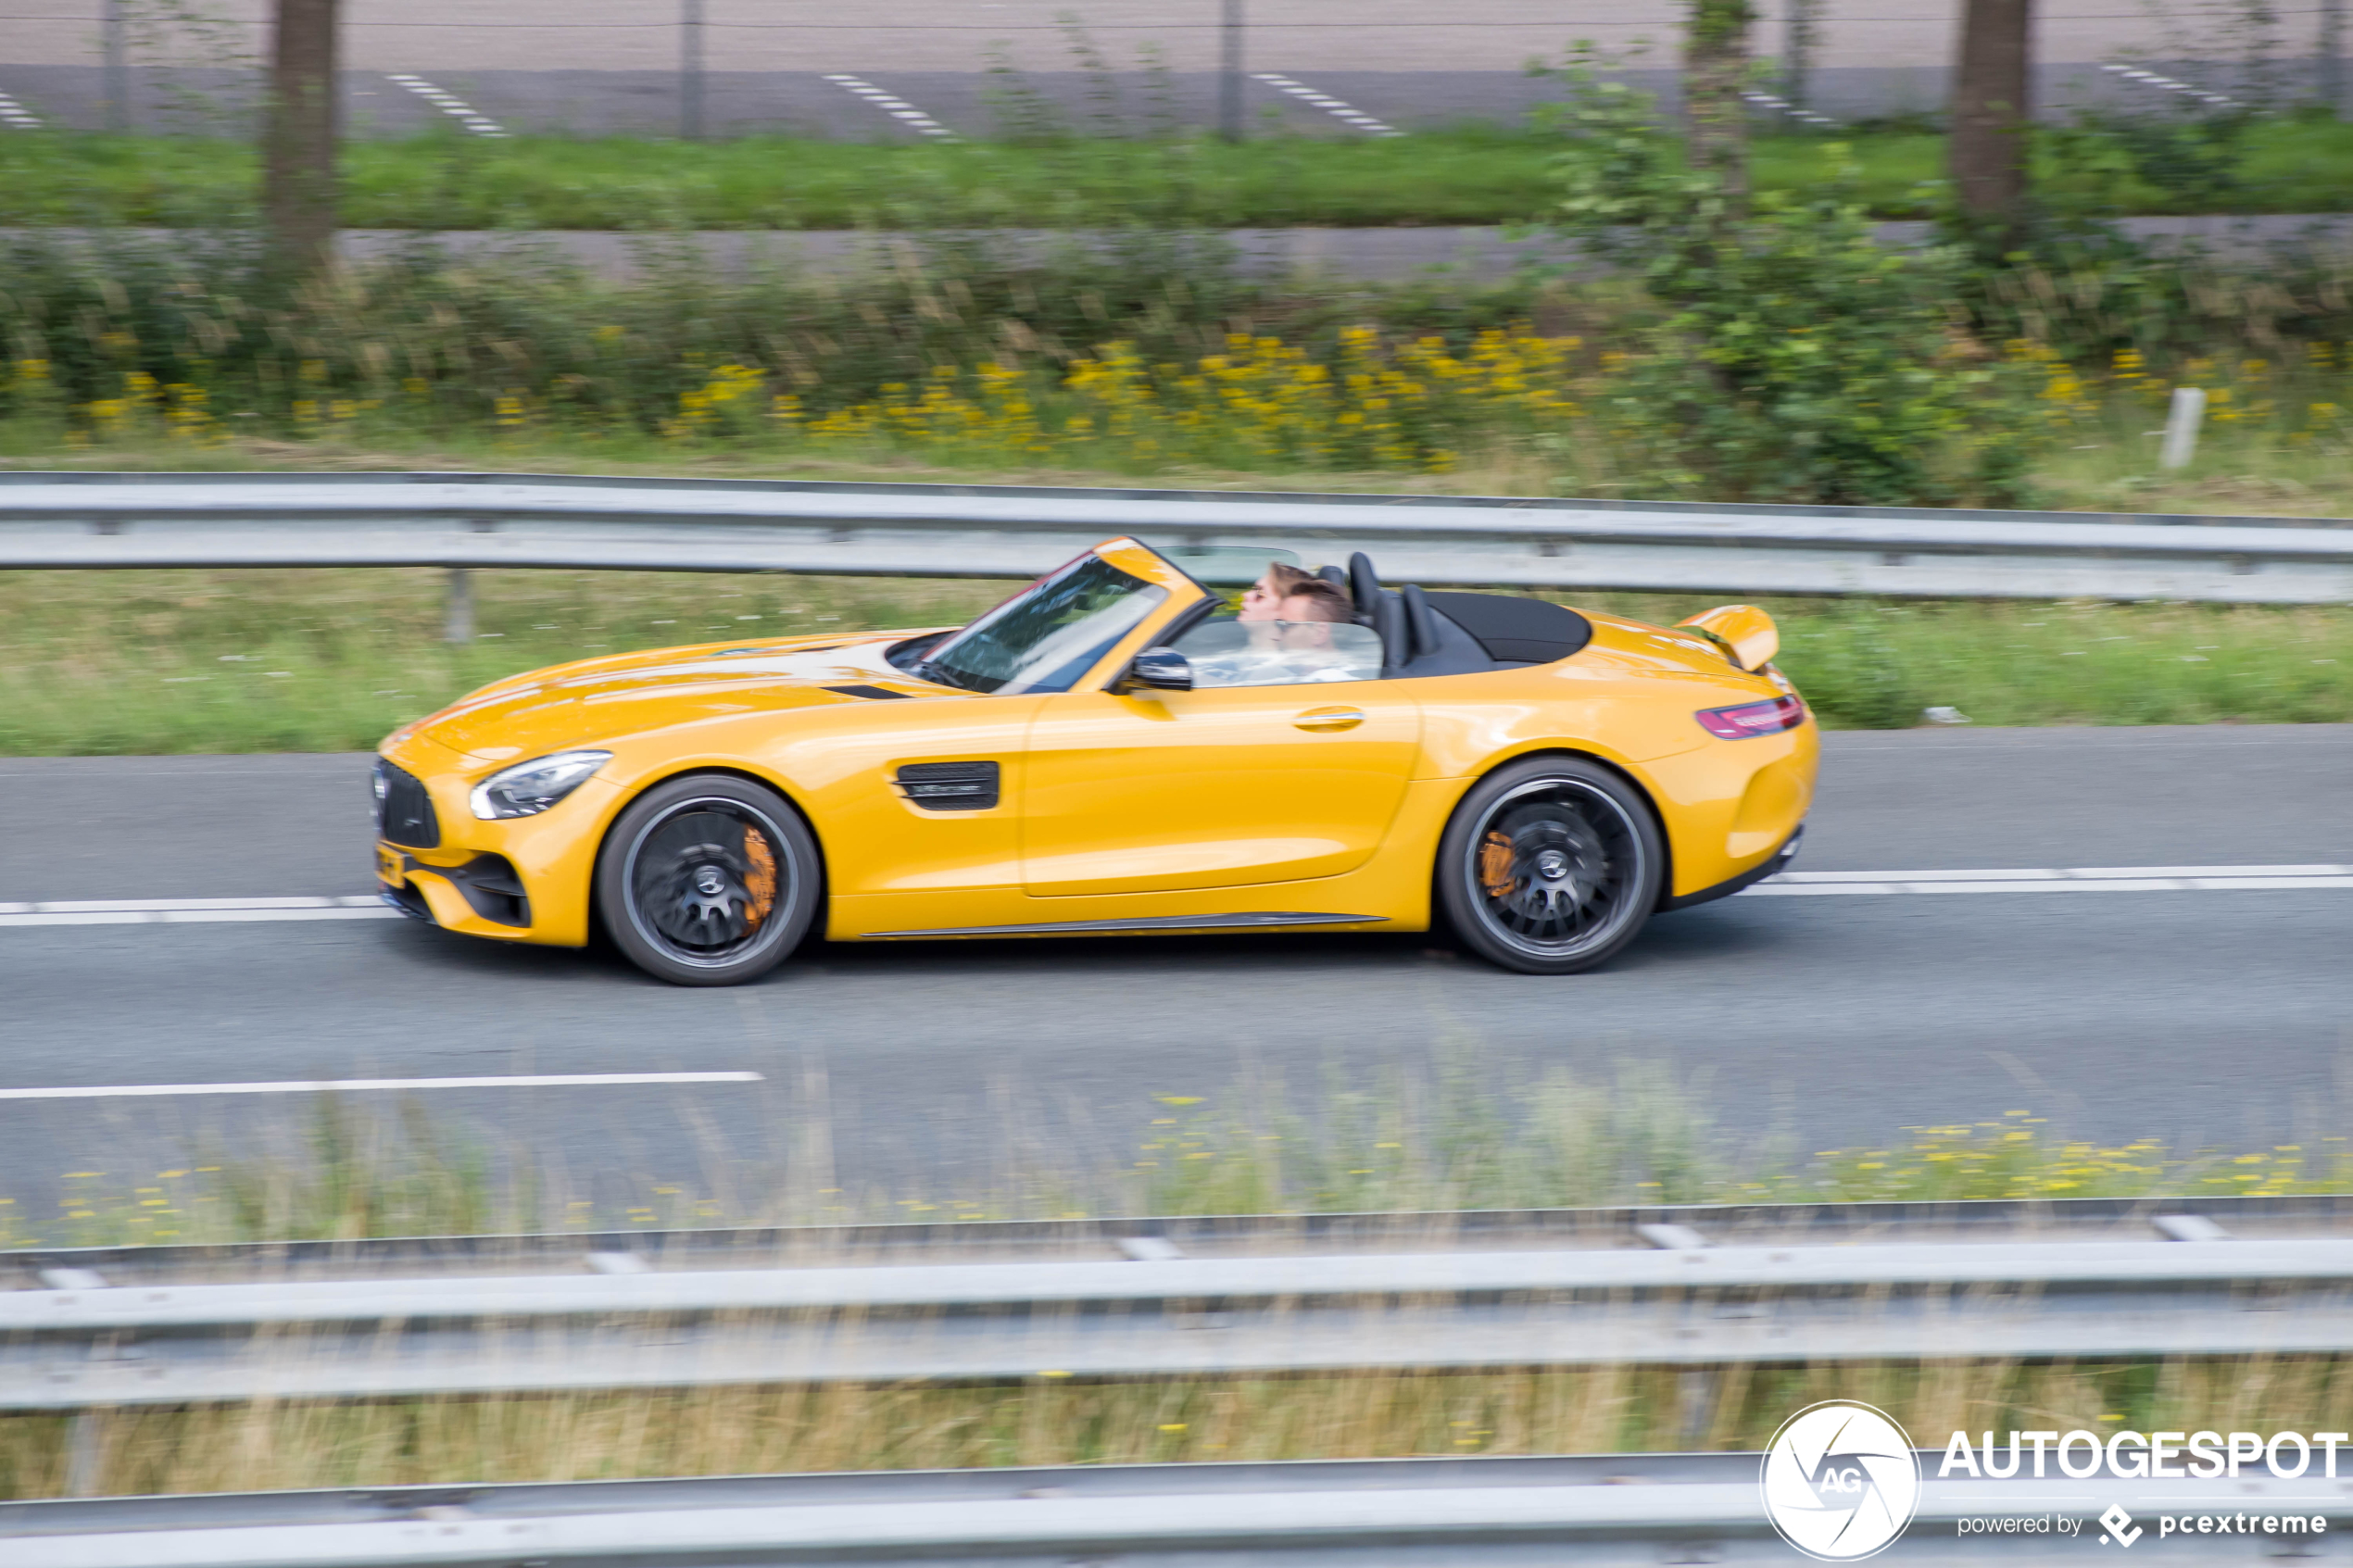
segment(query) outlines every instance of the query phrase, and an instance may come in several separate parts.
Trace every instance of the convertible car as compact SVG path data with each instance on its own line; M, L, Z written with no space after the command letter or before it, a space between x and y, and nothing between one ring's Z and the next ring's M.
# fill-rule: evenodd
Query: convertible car
M1123 537L1091 548L963 628L708 645L584 660L501 681L388 736L375 767L379 872L387 901L446 930L511 941L580 947L597 927L646 972L683 985L742 984L775 967L818 925L834 941L1316 930L1415 932L1443 922L1471 949L1511 971L1566 975L1606 961L1654 915L1728 895L1781 868L1794 852L1815 780L1818 742L1803 701L1770 662L1779 635L1762 610L1730 605L1669 629L1505 595L1384 588L1365 556L1321 571L1354 612L1347 623L1250 623L1170 554Z

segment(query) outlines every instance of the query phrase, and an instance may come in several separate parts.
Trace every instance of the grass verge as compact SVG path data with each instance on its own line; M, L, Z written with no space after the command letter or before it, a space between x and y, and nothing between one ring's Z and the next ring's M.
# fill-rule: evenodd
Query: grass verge
M1023 228L1154 220L1233 227L1492 224L1526 220L1555 198L1558 136L1473 127L1383 139L1277 135L1230 144L1209 138L1101 137L1030 143L863 144L764 135L698 144L655 138L522 135L490 141L450 133L350 143L344 157L343 222L355 228L638 230L653 227L765 230L997 225ZM70 223L205 227L252 203L258 162L247 143L220 138L51 132L0 140L0 225ZM2331 212L2353 205L2353 126L2299 118L2261 121L2250 130L2233 178L2175 191L2064 166L2047 150L2038 182L2045 196L2120 214ZM1877 218L1931 217L1945 157L1941 135L1885 131L1840 137L1862 172L1856 195ZM1756 189L1803 191L1822 178L1824 138L1794 134L1755 140Z
M0 756L363 750L394 727L498 676L573 658L729 636L954 623L1002 597L1006 583L635 572L477 571L477 638L459 648L440 640L447 580L429 569L339 571L0 571ZM1782 662L1831 727L1905 727L1930 706L1953 707L1984 724L2353 721L2353 608L1763 598L1785 633ZM971 483L974 469L780 459L724 451L648 453L645 462L553 442L363 450L325 443L26 453L23 468L497 469ZM2063 454L2051 485L2075 505L2175 511L2347 509L2342 462L2306 449L2274 465L2219 440L2199 470L2159 482L2120 443ZM1541 493L1543 474L1527 454L1506 454L1446 475L1176 472L1167 482L1197 487L1474 494ZM1594 592L1555 596L1574 604L1668 622L1736 595L1675 596ZM1003 483L1132 483L1126 475L1033 467L988 472Z
M2194 1361L1945 1362L1686 1369L1631 1365L1469 1374L1409 1374L1092 1384L1045 1379L984 1387L826 1386L709 1389L681 1394L558 1396L112 1412L100 1418L98 1490L117 1494L934 1468L1761 1449L1790 1413L1824 1399L1859 1399L1892 1413L1918 1439L1956 1430L2345 1430L2353 1412L2353 1358L2294 1355ZM0 1417L0 1499L63 1496L69 1445L65 1417Z
M433 570L0 571L0 756L361 751L394 728L500 676L568 659L719 638L962 623L1012 587L1003 582L627 572L476 571L477 637L459 647L440 640L447 578ZM1831 728L1906 728L1930 706L1957 708L1975 723L2006 725L2353 721L2353 608L1807 599L1758 596L1783 628L1782 665ZM1734 596L1580 593L1553 596L1577 605L1666 623Z

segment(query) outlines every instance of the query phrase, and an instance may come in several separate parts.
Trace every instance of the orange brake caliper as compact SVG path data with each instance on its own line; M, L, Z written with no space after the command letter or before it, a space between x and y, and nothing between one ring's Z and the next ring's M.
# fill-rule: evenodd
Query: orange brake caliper
M744 848L748 866L745 887L749 899L744 916L748 930L757 930L774 906L777 889L777 876L774 854L764 834L757 829L747 827L744 834Z
M1483 888L1491 898L1500 898L1511 893L1517 884L1513 873L1516 856L1511 841L1501 833L1490 831L1483 840L1478 852L1478 874Z

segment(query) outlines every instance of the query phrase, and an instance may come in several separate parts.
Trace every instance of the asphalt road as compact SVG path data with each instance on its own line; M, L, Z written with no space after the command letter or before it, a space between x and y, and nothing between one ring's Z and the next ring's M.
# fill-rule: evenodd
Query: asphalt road
M715 1185L723 1170L810 1159L819 1082L836 1184L924 1194L977 1190L1018 1169L1115 1162L1160 1094L1214 1095L1254 1074L1282 1078L1303 1099L1330 1073L1353 1085L1451 1060L1504 1088L1560 1068L1600 1081L1631 1062L1667 1073L1731 1135L1786 1135L1806 1148L1885 1139L1901 1127L2032 1110L2087 1135L2251 1144L2316 1136L2341 1119L2353 1050L2353 890L1737 898L1660 920L1607 972L1562 981L1504 975L1420 937L1301 937L813 947L766 985L724 993L656 985L609 955L503 947L397 922L0 928L0 1087L436 1075L754 1070L761 1085L447 1090L425 1097L452 1123L499 1129L604 1199L664 1182ZM1836 733L1802 866L1810 871L2353 863L2353 726ZM354 894L369 891L362 757L0 759L0 901ZM0 1100L0 1192L42 1192L67 1170L160 1160L196 1134L242 1148L298 1134L304 1111L288 1097Z

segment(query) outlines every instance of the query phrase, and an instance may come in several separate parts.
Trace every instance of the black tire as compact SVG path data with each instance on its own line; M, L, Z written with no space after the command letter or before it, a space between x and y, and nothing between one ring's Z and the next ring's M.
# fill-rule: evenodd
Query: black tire
M1462 943L1488 960L1518 972L1554 975L1579 972L1604 963L1633 939L1657 904L1667 858L1655 817L1641 792L1609 769L1579 758L1549 755L1508 764L1478 782L1458 805L1441 841L1434 879L1439 907Z
M821 866L816 843L798 814L775 792L736 776L701 773L671 780L647 792L620 814L598 853L596 875L598 910L609 937L634 964L661 979L681 985L730 986L759 978L783 960L805 938L820 901Z

